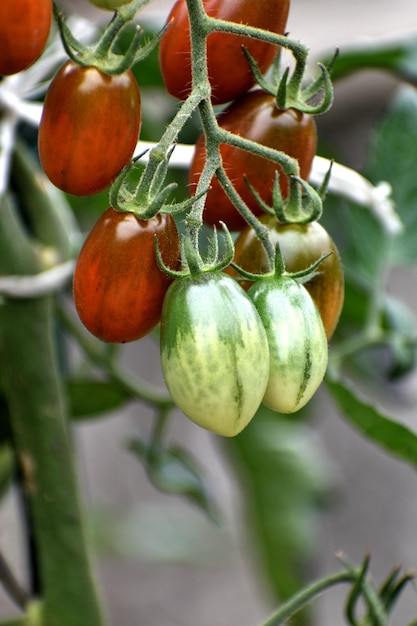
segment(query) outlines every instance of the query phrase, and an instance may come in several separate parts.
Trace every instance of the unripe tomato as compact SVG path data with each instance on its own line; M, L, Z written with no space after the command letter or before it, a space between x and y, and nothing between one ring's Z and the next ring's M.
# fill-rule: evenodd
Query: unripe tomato
M47 176L61 190L74 195L90 195L106 189L131 158L137 143L141 122L141 103L139 90L135 77L130 70L118 75L108 75L93 67L87 67L68 61L58 72L51 83L46 96L39 128L38 143L40 161Z
M246 294L233 279L226 275L217 273L206 273L197 277L190 276L175 281L169 288L164 301L161 320L161 365L166 384L175 403L190 419L204 428L224 436L233 436L239 433L250 421L261 403L268 379L269 363L269 351L265 332L258 314Z
M257 63L262 73L268 69L277 53L278 47L256 39L226 33L214 32L207 37L207 53L208 73L212 91L212 100L214 104L221 104L230 101L249 90L255 82L251 69L242 49L244 45ZM172 22L161 40L159 54L161 71L167 91L174 97L184 100L190 93L192 80L189 18L185 0L177 0L168 15L167 23ZM203 0L205 10L208 15L215 18L248 25L280 34L285 32L290 0Z
M133 341L144 336L158 324L161 313L163 299L172 279L158 267L155 254L155 237L157 238L162 257L167 266L176 269L179 257L179 239L173 216L161 214L147 221L141 220L131 213L120 212L110 207L100 217L89 234L79 254L75 268L73 285L74 301L79 317L88 330L97 337L107 342L118 343Z
M314 277L304 284L314 301L320 313L325 328L327 339L331 337L337 325L343 305L344 297L344 277L342 263L336 245L326 230L317 221L306 224L281 224L273 215L265 215L260 218L261 223L267 227L273 245L279 244L286 270L291 273L302 271L312 265L321 257L330 254L319 266ZM268 257L262 244L251 227L246 227L239 235L235 242L235 255L234 260L240 267L254 274L262 274L269 271ZM235 277L240 276L237 271L230 267L225 271ZM244 280L240 285L247 290L253 283Z
M52 21L52 0L1 0L0 5L0 75L12 75L27 68L37 60L43 51L49 35Z
M130 3L133 0L90 0L91 3L99 8L101 8L107 10L116 10L122 6Z
M292 109L284 110L278 109L274 97L260 90L255 90L237 99L219 115L218 120L221 127L235 134L283 152L298 160L301 177L307 180L316 151L317 138L315 121L312 117ZM267 204L271 205L275 171L279 171L281 191L284 197L288 194L288 180L277 163L227 144L221 144L220 149L224 167L238 192L255 215L260 215L263 211L244 181L245 176ZM224 221L231 230L240 230L246 226L245 221L227 197L216 178L214 178L207 196L203 218L205 223L212 226ZM191 190L195 189L205 162L205 140L203 134L196 143L194 155L189 171L189 181Z
M249 289L248 294L252 300L262 320L267 334L270 356L270 367L268 384L263 401L268 407L282 413L292 413L303 407L312 397L321 383L326 371L328 359L328 347L324 328L316 306L305 288L292 278L283 276L260 279Z

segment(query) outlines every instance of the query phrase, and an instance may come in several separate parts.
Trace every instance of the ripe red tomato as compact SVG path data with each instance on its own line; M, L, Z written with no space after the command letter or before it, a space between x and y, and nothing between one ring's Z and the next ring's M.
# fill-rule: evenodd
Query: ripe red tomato
M256 90L244 95L229 105L218 117L220 126L231 132L264 145L281 151L298 160L301 176L304 180L308 177L316 150L317 138L314 118L293 109L281 110L277 108L274 97L260 90ZM263 211L244 181L245 176L267 204L272 204L272 192L276 169L280 174L280 187L284 198L288 192L288 179L276 163L224 143L220 148L224 167L238 192L255 215L260 215ZM220 220L224 221L231 230L240 230L245 227L246 223L225 194L217 180L213 178L211 187L207 195L203 219L207 225L218 225ZM191 190L195 189L205 162L205 139L202 135L196 144L193 160L190 166L189 179Z
M0 5L0 75L12 75L27 68L36 61L43 51L49 35L52 19L52 0L1 0Z
M249 90L255 83L252 72L242 49L244 45L257 63L263 73L269 68L277 52L278 47L261 41L231 34L216 32L210 34L207 39L207 50L208 72L212 89L212 101L216 104L226 103ZM177 0L166 21L172 23L161 40L159 52L160 66L166 89L174 97L184 100L190 93L192 79L189 19L185 0ZM289 0L203 0L204 8L208 15L215 18L248 25L281 34L285 31L289 8Z
M157 238L162 257L167 266L176 269L179 257L179 239L173 216L160 214L147 221L137 218L134 214L117 211L110 207L100 217L89 234L80 252L76 265L73 284L74 302L81 321L92 334L106 342L119 343L137 340L147 334L160 321L163 299L172 279L158 267L155 254L155 237Z
M136 79L130 70L119 75L108 75L93 67L85 67L69 61L58 71L49 88L46 97L39 129L38 144L40 161L47 176L61 190L74 195L90 195L106 189L132 156L137 142L141 123L140 95Z
M336 246L329 234L317 221L306 224L281 224L273 215L264 215L259 219L268 229L273 246L279 243L285 266L287 271L293 273L304 270L313 264L322 256L330 254L320 265L315 276L304 284L314 301L320 313L326 333L327 339L331 337L337 325L344 301L344 277L342 263ZM269 269L267 255L263 246L252 229L248 226L238 236L235 243L235 255L234 260L239 266L248 271L257 274L267 273ZM229 266L226 271L235 278L241 275ZM253 283L246 281L239 282L247 291Z

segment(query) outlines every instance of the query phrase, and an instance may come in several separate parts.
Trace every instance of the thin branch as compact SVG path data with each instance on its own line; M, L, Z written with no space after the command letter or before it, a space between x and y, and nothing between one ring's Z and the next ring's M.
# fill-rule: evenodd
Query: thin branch
M29 594L25 591L17 580L12 571L3 554L0 551L0 581L9 596L18 607L23 611L25 610L30 598Z

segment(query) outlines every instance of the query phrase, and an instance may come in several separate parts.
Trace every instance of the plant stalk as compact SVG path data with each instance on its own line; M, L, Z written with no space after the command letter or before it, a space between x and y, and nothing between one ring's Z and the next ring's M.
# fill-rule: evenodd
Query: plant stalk
M90 560L77 484L75 467L66 418L66 411L60 379L57 373L55 347L52 341L51 310L51 297L29 300L9 300L0 307L0 364L4 388L11 416L11 426L18 459L22 470L24 487L31 507L36 545L38 551L43 601L43 626L104 626L90 564Z

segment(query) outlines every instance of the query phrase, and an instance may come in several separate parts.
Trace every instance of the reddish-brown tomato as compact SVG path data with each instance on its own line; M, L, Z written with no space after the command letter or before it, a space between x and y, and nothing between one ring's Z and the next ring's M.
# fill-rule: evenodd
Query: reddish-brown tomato
M261 72L266 72L277 53L277 46L252 38L218 32L214 32L207 37L207 53L208 73L212 89L212 100L214 104L225 103L248 91L254 84L254 77L241 46L246 48L258 64ZM175 97L184 100L189 95L191 87L191 58L189 21L186 0L177 0L167 19L170 26L162 38L159 51L160 67L167 91ZM290 0L203 0L205 10L210 17L248 25L280 34L284 34L289 10Z
M155 254L155 237L157 238L162 257L167 266L176 269L179 257L179 239L173 216L161 214L147 221L137 218L134 214L117 211L110 206L98 220L89 234L80 252L75 268L73 286L74 301L79 317L88 330L97 337L106 342L117 343L134 341L144 336L158 324L161 314L163 299L172 279L158 267Z
M273 245L279 243L287 272L296 272L304 270L314 263L322 256L331 255L318 266L316 275L304 284L315 302L321 316L328 340L332 335L337 325L343 304L344 296L344 277L342 265L338 251L334 242L326 230L317 221L306 224L281 224L273 215L264 215L259 219L267 227ZM239 235L235 243L235 262L244 269L256 274L261 274L269 271L268 258L264 248L252 229L247 227ZM229 266L226 271L236 278L241 275ZM239 283L247 290L253 283L247 281Z
M38 144L40 161L47 176L61 190L74 195L90 195L106 189L132 157L138 138L141 122L141 103L139 90L135 77L130 70L118 75L108 75L93 67L85 67L69 61L59 71L54 78L47 92L39 129Z
M301 178L307 179L316 151L317 138L314 118L293 109L281 110L277 108L274 97L260 90L255 90L237 99L219 115L219 123L221 127L233 133L283 152L298 160ZM222 144L220 149L224 167L236 189L250 209L256 215L262 214L262 209L245 182L245 176L267 204L272 205L272 193L276 169L280 175L280 187L284 198L288 192L288 179L276 163L227 144ZM207 225L218 225L219 221L224 221L231 230L240 230L245 227L246 223L225 194L217 179L213 179L211 187L207 195L203 219ZM201 136L196 145L193 160L190 166L189 175L190 189L194 192L205 162L205 136Z
M1 0L0 5L0 75L11 75L26 69L36 61L43 51L47 41L51 26L52 18L52 0Z

